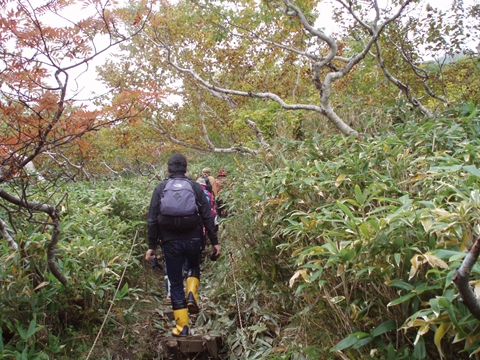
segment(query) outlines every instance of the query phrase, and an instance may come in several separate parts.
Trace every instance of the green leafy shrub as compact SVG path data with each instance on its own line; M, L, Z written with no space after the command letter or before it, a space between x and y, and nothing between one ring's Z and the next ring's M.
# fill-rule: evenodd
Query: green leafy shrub
M0 355L21 358L77 358L84 355L91 343L90 335L97 333L113 299L116 305L109 315L122 324L132 320L129 316L133 300L137 298L139 279L142 269L140 262L144 250L137 251L146 234L146 217L149 195L143 182L133 180L112 182L78 183L67 185L56 196L64 199L59 205L62 215L61 236L56 257L58 269L70 280L66 287L62 285L48 271L45 259L49 238L48 229L33 222L17 226L16 239L20 247L18 251L13 252L3 244L2 259L0 269L0 314L3 335L0 344ZM107 327L116 328L115 324L107 322Z
M480 120L476 114L476 107L459 108L454 117L416 122L409 120L388 128L388 132L361 140L336 136L318 137L306 142L284 141L279 151L267 154L249 169L250 176L237 179L230 193L230 202L237 215L227 223L234 228L231 234L238 257L244 257L245 272L262 279L263 287L291 287L290 301L284 302L283 310L301 315L305 309L315 321L302 323L312 344L321 333L323 345L335 352L346 352L355 358L375 353L388 358L425 358L434 356L457 357L463 347L465 357L477 350L476 321L458 301L451 277L461 261L474 233L478 233L478 201L480 162L478 157Z

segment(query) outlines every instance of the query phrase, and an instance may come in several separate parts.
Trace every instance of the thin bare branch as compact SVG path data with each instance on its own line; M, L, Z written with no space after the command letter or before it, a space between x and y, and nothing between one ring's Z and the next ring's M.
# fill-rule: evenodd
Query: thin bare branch
M2 236L6 239L10 246L12 246L14 250L17 250L18 249L18 245L11 235L10 234L8 230L8 226L0 217L0 232Z
M401 92L405 95L408 101L414 106L419 109L422 114L429 118L433 118L433 113L424 106L413 94L409 86L403 83L398 79L390 73L385 64L381 55L381 49L377 41L375 44L376 52L377 53L373 55L376 57L377 61L385 76L390 82L399 88Z
M249 119L246 119L247 123L253 128L256 134L257 138L257 139L262 146L266 148L269 148L270 146L266 141L261 130L260 130L258 126L253 120Z

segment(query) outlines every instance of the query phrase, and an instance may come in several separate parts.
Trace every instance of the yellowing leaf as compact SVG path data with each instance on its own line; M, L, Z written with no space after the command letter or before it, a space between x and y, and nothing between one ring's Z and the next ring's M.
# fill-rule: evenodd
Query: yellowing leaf
M472 190L470 194L470 200L473 204L474 205L478 207L480 204L480 192L477 190Z
M428 216L423 217L422 215L421 222L421 223L426 233L427 231L427 234L430 230L432 225L432 218L430 216L426 217Z
M438 222L440 222L446 219L448 219L454 217L458 217L458 214L454 213L450 213L442 209L436 208L438 209L433 210L433 212L434 214L439 216L437 219Z
M480 299L480 280L478 280L470 282L470 285L473 286L475 295L477 299Z
M420 266L426 262L423 255L419 254L412 257L412 259L410 261L412 265L409 275L409 280L413 278L418 270Z
M333 304L337 304L340 303L345 300L345 296L336 296L332 298L330 298L330 300Z
M424 321L418 319L414 322L418 325L415 326L419 326L416 337L414 343L415 346L422 336L428 332L430 328L430 324ZM418 324L417 322L418 320Z
M337 178L335 182L335 186L338 187L340 186L342 181L346 179L346 174L340 174Z
M45 281L41 283L36 287L35 287L34 291L36 291L44 287L50 283L46 281Z
M367 223L363 223L358 227L363 237L367 239L370 239L372 235L371 228Z
M461 244L460 245L460 251L463 251L468 249L468 245L470 242L472 236L471 236L470 232L466 231L465 231L463 235Z
M421 336L422 335L426 334L429 330L430 326L430 324L426 322L425 322L419 327L418 332Z
M108 266L111 266L114 262L115 264L115 262L119 257L120 256L115 256L114 258L108 261Z
M288 347L284 346L278 346L272 349L273 354L274 353L283 353L287 351L288 349Z
M6 259L4 262L5 263L9 261L10 260L15 256L16 252L12 252Z
M78 254L79 256L84 254L88 252L90 250L94 248L94 246L89 246L88 248Z
M479 338L480 337L478 333L477 333L474 332L467 336L467 337L465 340L465 348L469 348L473 346L473 344L477 343L477 342Z
M296 279L301 276L306 282L309 282L307 275L307 269L299 269L301 270L297 270L294 275L293 275L289 281L289 286L292 287L293 287L294 284Z
M416 182L424 179L427 176L424 174L418 174L414 176L411 180L411 182Z
M428 262L432 267L437 266L443 268L448 268L448 264L446 262L439 258L427 252L427 253L424 254L424 256Z
M447 332L451 326L451 323L442 323L437 329L435 332L434 338L434 342L442 359L444 358L444 356L441 347L441 340L443 337Z
M413 319L415 320L410 320L401 328L406 329L408 329L412 327L419 327L426 323L424 322L426 321L419 319Z

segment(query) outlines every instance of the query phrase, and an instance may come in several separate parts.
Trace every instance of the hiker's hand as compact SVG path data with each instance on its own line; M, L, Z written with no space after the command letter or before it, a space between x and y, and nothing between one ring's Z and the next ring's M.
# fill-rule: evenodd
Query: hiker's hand
M155 252L156 251L152 249L148 249L146 254L145 259L150 262L151 261L154 259Z
M212 247L215 252L216 258L219 258L221 253L221 249L220 245L213 245ZM212 252L213 254L213 251Z

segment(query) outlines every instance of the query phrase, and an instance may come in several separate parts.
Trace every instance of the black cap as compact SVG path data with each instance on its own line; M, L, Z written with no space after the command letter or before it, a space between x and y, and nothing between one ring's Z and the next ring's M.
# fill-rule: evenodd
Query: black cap
M180 165L187 166L187 159L183 155L179 153L174 153L176 154L171 155L169 159L167 164L170 165Z

